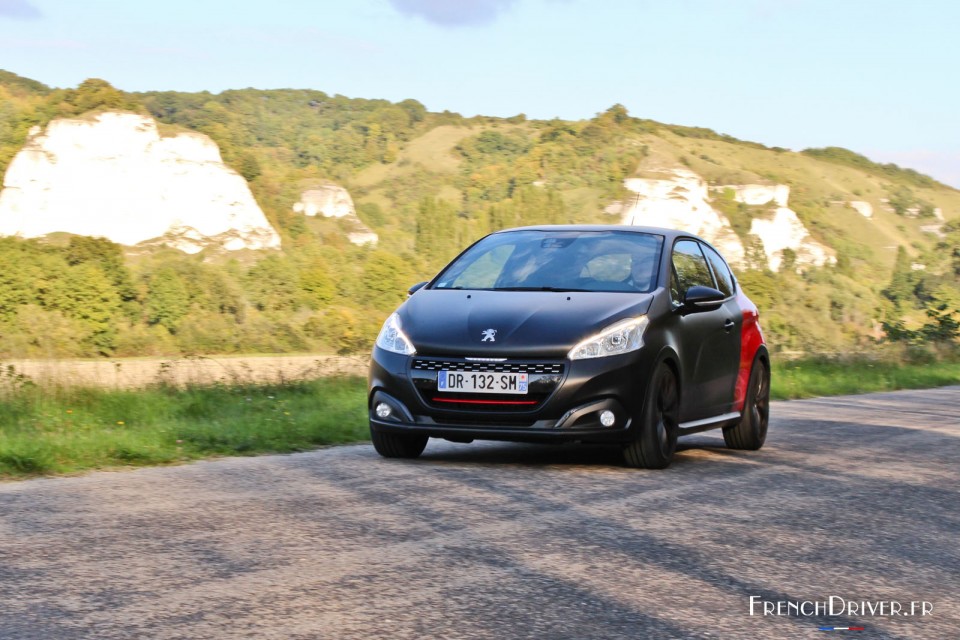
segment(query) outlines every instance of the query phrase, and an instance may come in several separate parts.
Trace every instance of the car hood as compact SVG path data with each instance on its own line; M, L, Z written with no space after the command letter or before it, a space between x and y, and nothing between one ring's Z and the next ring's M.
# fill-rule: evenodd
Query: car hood
M545 292L437 290L421 289L405 302L398 311L404 332L410 339L420 354L527 358L532 357L564 357L576 343L617 321L646 313L652 301L652 294L588 292Z

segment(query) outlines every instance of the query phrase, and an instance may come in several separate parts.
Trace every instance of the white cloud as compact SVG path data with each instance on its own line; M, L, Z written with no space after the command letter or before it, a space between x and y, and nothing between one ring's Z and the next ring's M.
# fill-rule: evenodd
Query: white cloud
M40 10L27 0L0 0L0 17L19 19L36 19L42 17Z
M502 11L514 4L518 0L389 0L394 8L401 13L408 16L418 16L432 23L442 26L474 26L492 23Z

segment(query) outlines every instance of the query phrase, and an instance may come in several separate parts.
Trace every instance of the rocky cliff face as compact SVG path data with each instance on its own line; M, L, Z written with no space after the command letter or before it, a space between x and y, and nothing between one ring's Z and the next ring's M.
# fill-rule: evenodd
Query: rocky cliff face
M735 200L748 205L769 207L763 216L753 218L749 234L761 241L770 269L778 271L784 259L784 249L794 252L796 266L813 265L818 266L835 261L829 249L813 238L794 212L787 207L790 190L788 185L726 185L710 187L699 175L683 167L659 170L660 178L630 178L625 181L626 188L636 194L635 198L608 212L623 213L623 224L682 229L702 237L718 248L733 265L743 265L746 253L743 241L733 229L727 217L711 206L711 191L719 193L729 189L733 191Z
M873 207L869 202L861 201L850 201L848 205L866 218L872 218L874 212Z
M623 219L623 224L681 229L705 238L718 249L731 263L742 264L745 257L744 247L725 216L710 206L707 182L694 172L680 168L662 171L663 178L632 178L625 181L626 188L637 195L632 202L628 202Z
M363 223L356 214L354 203L348 191L342 187L334 184L330 184L304 191L301 195L299 201L293 205L293 211L311 217L319 216L342 219L348 230L347 235L348 240L355 245L377 244L379 236Z
M143 242L162 243L192 254L212 245L228 250L280 248L280 239L255 201L244 178L223 164L217 145L205 135L185 132L172 137L161 137L152 118L127 113L107 112L85 119L61 119L51 122L44 132L35 128L23 149L14 158L7 171L0 197L0 235L38 237L56 232L105 237L120 244L135 245Z
M355 208L351 197L345 189L339 186L330 184L302 192L300 201L293 205L293 210L298 213L302 213L307 216L312 217L319 215L326 217L341 218L355 216Z

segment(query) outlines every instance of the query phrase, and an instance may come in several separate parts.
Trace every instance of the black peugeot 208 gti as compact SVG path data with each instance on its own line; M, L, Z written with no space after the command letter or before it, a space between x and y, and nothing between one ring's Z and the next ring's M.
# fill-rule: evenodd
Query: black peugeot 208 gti
M668 229L619 226L544 226L505 230L488 235L465 250L429 282L411 287L409 298L385 322L374 346L369 376L368 405L372 444L385 457L412 458L419 456L431 436L464 443L479 439L531 442L617 443L622 446L626 465L659 469L671 464L678 436L721 427L727 447L758 450L764 443L768 426L770 366L755 306L743 293L726 262L710 244L695 236Z

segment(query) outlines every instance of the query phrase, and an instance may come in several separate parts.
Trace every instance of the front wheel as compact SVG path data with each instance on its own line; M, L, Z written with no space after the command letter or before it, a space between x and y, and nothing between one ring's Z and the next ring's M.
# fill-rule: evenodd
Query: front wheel
M757 358L753 365L749 379L747 393L741 419L737 425L723 429L724 440L728 449L757 450L763 446L768 431L770 392L770 375L769 368L764 360Z
M623 450L625 464L630 467L661 469L667 467L671 462L676 448L678 433L679 401L679 389L674 371L665 363L660 363L650 381L639 422L639 432L636 439L626 445Z
M410 459L419 457L425 448L428 440L428 436L396 434L380 432L371 428L371 439L377 453L386 458L405 458Z

